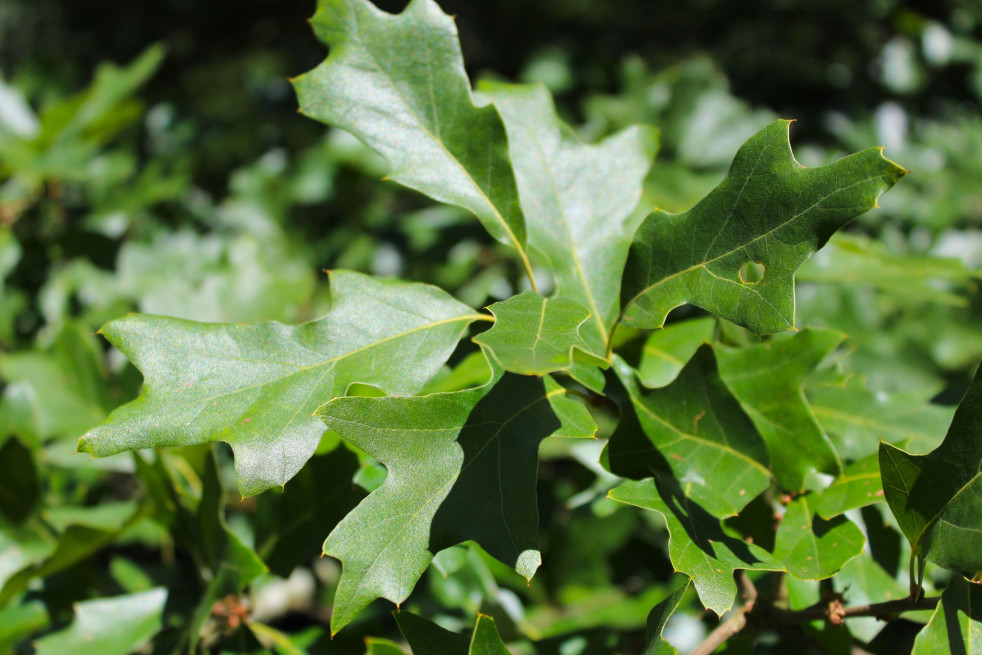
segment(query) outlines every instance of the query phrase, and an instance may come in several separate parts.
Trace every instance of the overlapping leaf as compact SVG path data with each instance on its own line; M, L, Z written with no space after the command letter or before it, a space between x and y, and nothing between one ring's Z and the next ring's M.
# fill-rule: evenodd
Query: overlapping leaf
M668 622L671 617L679 607L686 593L692 584L692 580L690 579L673 591L653 608L647 619L646 632L646 644L643 655L678 655L677 649L664 639L663 633Z
M926 455L913 455L885 442L880 444L879 461L886 500L917 557L930 560L948 569L974 573L982 569L982 475L982 371L980 369L958 408L944 441L938 448Z
M140 398L122 407L81 439L79 450L101 456L136 448L198 444L225 440L233 446L240 491L247 496L287 482L312 455L325 428L312 412L355 382L376 385L389 394L416 394L449 356L467 325L479 316L438 288L420 284L378 280L352 272L331 273L332 307L328 315L317 321L297 326L269 323L252 325L206 324L136 314L110 323L102 331L145 375L145 388Z
M738 590L732 574L738 569L765 570L782 570L783 566L762 548L726 532L719 520L686 496L676 480L664 477L652 480L632 481L611 490L609 497L615 500L657 512L665 518L670 536L669 555L675 570L690 575L701 601L705 607L721 615L732 607Z
M317 410L320 417L348 443L379 460L389 471L384 483L353 510L331 533L324 545L324 553L342 561L343 573L335 596L332 631L340 629L373 600L381 596L399 604L406 598L436 552L465 540L474 540L489 553L530 579L540 564L537 531L538 514L535 491L538 445L547 436L591 437L597 429L584 405L565 396L565 390L551 379L503 374L499 368L489 383L476 389L414 397L338 397Z
M852 509L866 506L884 500L877 455L874 454L847 466L822 493L816 504L816 512L824 518L831 518Z
M612 472L626 477L643 478L669 471L686 487L686 494L717 518L735 514L769 485L771 477L766 446L753 424L720 378L712 347L704 344L669 386L644 393L637 384L634 370L617 356L614 360L613 367L630 398L633 409L622 407L622 422L605 449L602 460Z
M690 211L672 215L657 211L646 218L634 237L623 278L622 297L626 324L637 327L659 328L672 308L688 302L759 333L779 332L794 326L794 271L827 241L833 233L858 215L875 206L876 198L906 173L903 169L883 157L880 149L869 149L824 166L807 170L794 160L788 138L789 121L776 121L742 145L725 180ZM752 263L763 267L763 278L754 282L741 271Z
M574 348L586 354L591 350L580 334L581 327L590 317L589 309L568 297L545 298L532 291L527 291L506 300L487 307L495 317L495 325L489 330L475 337L474 341L484 346L489 354L507 371L528 375L541 375L570 368L574 362ZM603 345L592 359L603 358Z
M453 20L431 0L413 0L399 16L379 10L366 0L320 0L312 24L318 37L332 49L328 58L319 66L293 81L303 114L350 132L391 162L389 178L444 202L471 210L495 238L516 247L530 271L526 250L526 228L508 150L507 136L500 115L493 106L475 107Z
M552 263L559 296L574 299L589 309L590 318L580 330L592 351L603 353L619 311L620 279L630 242L626 229L628 221L641 196L642 183L657 149L657 134L652 128L639 126L628 128L595 145L583 144L558 117L548 91L542 86L482 83L480 91L490 97L501 112L507 130L509 147L527 223L529 244L547 255Z
M398 612L395 616L400 630L411 648L413 655L510 655L499 635L493 618L480 613L470 638L449 631L428 620L407 612Z
M780 561L791 575L803 580L816 580L830 577L839 571L845 563L862 552L865 538L859 528L847 518L840 516L827 520L817 516L814 509L814 499L809 493L795 498L788 506L776 535L774 557Z
M787 490L796 491L803 489L806 474L811 470L832 474L838 473L840 466L837 454L809 408L802 389L803 382L825 356L829 354L843 339L844 335L830 331L804 330L787 339L776 339L759 345L734 351L719 352L720 370L724 380L740 401L767 443L776 480Z
M711 341L715 329L716 321L713 317L705 317L672 324L662 329L653 331L644 344L638 368L638 377L643 385L649 388L657 388L665 386L675 378L703 342Z
M977 655L982 652L982 584L974 583L957 574L949 582L931 619L915 640L912 655Z

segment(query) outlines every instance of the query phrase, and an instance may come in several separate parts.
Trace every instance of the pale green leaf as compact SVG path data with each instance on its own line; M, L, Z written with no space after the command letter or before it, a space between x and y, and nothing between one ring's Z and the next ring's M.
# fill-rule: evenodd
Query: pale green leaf
M718 354L721 375L748 413L767 444L775 477L780 485L790 491L802 491L807 473L812 470L836 475L841 467L837 454L809 408L802 389L803 381L827 355L835 349L845 336L840 333L820 330L804 330L788 338L778 339L735 351L722 351Z
M406 655L405 651L396 643L386 639L367 637L365 641L366 650L365 655Z
M806 169L793 158L788 137L789 121L776 121L742 145L725 180L691 210L676 215L657 211L646 218L634 238L624 275L622 293L625 323L633 327L660 328L671 309L688 302L759 333L779 332L794 326L794 273L802 263L826 243L832 234L858 215L875 206L876 198L906 173L903 169L883 157L880 149L869 149L820 168ZM743 271L749 263L763 266L763 278L753 282Z
M882 441L880 445L879 461L886 500L917 557L930 560L945 568L972 573L982 570L982 486L982 369L980 369L956 411L947 435L939 447L927 455L914 455Z
M774 557L780 561L791 575L804 580L816 580L831 577L840 570L845 563L862 552L865 541L864 535L854 523L842 516L827 520L817 516L814 510L814 498L810 493L796 498L788 505L776 535Z
M574 349L578 349L581 353L588 353L590 348L580 335L581 326L587 321L590 315L589 310L578 302L567 297L545 298L532 291L526 291L507 300L493 304L487 308L495 316L495 324L491 329L475 337L474 341L484 346L497 363L508 371L526 375L539 375L568 369L573 365ZM602 361L603 349L594 356Z
M147 591L121 596L85 601L77 604L75 621L66 629L48 635L37 641L37 655L63 655L68 652L74 655L127 655L141 648L163 627L164 606L168 595L165 588L155 588Z
M414 397L336 398L319 409L317 414L348 443L380 461L389 470L385 481L337 526L324 544L324 553L342 561L343 571L335 598L332 631L338 631L375 598L383 597L400 604L405 599L437 551L470 539L530 580L539 564L536 488L538 444L548 436L591 437L597 429L585 406L565 396L564 389L551 379L503 374L499 369L489 383L476 389Z
M666 520L669 533L669 556L675 569L690 576L703 605L720 615L732 608L737 592L733 574L736 569L769 570L783 570L781 564L766 551L726 532L718 518L714 517L698 504L685 496L677 481L663 477L637 482L628 482L610 491L609 497L621 502L657 512Z
M915 639L912 655L977 655L982 653L982 584L972 582L960 575L955 575L949 582L930 621Z
M670 618L678 609L686 593L692 585L691 578L682 585L678 587L652 609L647 619L646 634L646 645L643 655L678 655L677 649L664 639L663 633Z
M658 388L669 384L679 373L694 354L701 344L712 340L716 324L716 320L710 316L671 324L662 329L652 332L643 346L641 357L638 367L638 377L644 386L651 388Z
M602 460L613 473L627 477L650 477L669 470L686 487L686 494L712 515L719 517L735 514L770 484L771 476L765 443L746 414L720 378L712 346L703 345L671 384L660 389L644 392L637 384L634 370L617 356L612 365L630 397L633 408L622 408L622 423L606 445Z
M548 91L543 86L496 83L482 83L478 89L493 100L505 121L509 148L527 224L529 244L544 253L552 263L559 297L570 297L588 308L591 317L580 330L593 352L603 353L618 314L621 276L630 243L628 221L641 196L642 184L657 148L657 133L650 127L630 127L592 146L582 143L568 126L559 119Z
M421 284L379 280L357 273L342 271L331 273L332 310L320 320L297 326L269 323L251 325L207 324L137 314L109 323L102 331L145 375L144 391L138 399L122 407L81 439L79 450L101 456L136 448L185 445L227 441L233 448L240 492L247 496L287 482L313 454L325 429L313 411L357 382L377 386L387 393L416 394L449 356L469 323L481 317L437 288Z
M440 200L472 211L495 238L517 248L528 270L525 223L508 151L508 142L502 119L494 106L475 107L465 69L454 21L431 0L413 0L399 16L383 12L366 0L320 0L312 24L318 37L332 49L329 56L321 65L293 81L304 114L352 133L390 161L390 179Z
M863 507L884 500L877 455L873 454L846 467L840 476L836 477L830 486L823 490L816 504L817 513L824 518L831 518L852 509Z

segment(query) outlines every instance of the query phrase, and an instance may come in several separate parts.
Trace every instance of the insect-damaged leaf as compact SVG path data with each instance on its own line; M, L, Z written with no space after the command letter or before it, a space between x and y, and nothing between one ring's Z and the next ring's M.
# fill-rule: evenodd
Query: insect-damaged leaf
M955 414L945 439L939 447L927 455L914 455L884 442L880 443L879 461L885 497L903 532L910 542L914 556L928 559L947 569L974 573L982 569L982 486L982 370L980 369Z
M676 215L657 211L646 218L634 237L623 278L622 295L625 324L641 328L659 328L672 308L689 302L758 333L779 332L794 326L794 272L807 258L826 243L833 233L858 215L875 206L876 198L905 174L905 170L883 157L880 149L865 150L820 168L806 169L794 160L788 138L789 121L778 121L761 130L740 148L725 180L691 210Z
M585 406L565 396L565 390L550 378L536 378L504 373L497 367L491 382L477 389L412 397L347 397L334 399L319 409L317 414L348 443L378 459L389 471L384 483L356 507L329 535L323 552L342 561L343 570L333 605L332 630L337 632L374 599L382 597L401 604L425 570L436 551L472 539L493 556L511 565L526 578L531 578L540 563L537 532L538 514L535 491L539 443L547 436L591 437L597 429Z
M594 145L583 144L568 126L559 119L549 93L543 86L494 83L482 83L478 90L492 99L504 118L512 160L527 224L529 244L546 254L552 263L559 296L574 299L589 309L590 317L580 330L592 351L603 353L618 314L621 277L631 238L626 231L627 223L641 196L642 183L657 149L657 131L647 126L630 127Z
M107 420L83 436L78 449L101 457L129 449L227 441L233 447L239 490L246 496L286 483L313 454L325 427L312 412L332 397L343 395L352 382L376 385L389 394L416 394L450 355L467 325L478 316L438 288L421 284L377 280L361 274L345 271L331 273L332 309L323 319L296 326L278 324L206 324L154 316L132 315L105 325L103 334L141 370L146 380L141 397L113 412Z
M391 163L390 178L439 200L471 210L495 238L516 247L529 270L526 252L526 229L508 150L507 136L500 115L493 106L475 107L454 23L432 0L413 0L399 16L379 10L366 0L320 0L312 24L318 37L332 49L328 58L319 66L293 81L304 114L352 133Z

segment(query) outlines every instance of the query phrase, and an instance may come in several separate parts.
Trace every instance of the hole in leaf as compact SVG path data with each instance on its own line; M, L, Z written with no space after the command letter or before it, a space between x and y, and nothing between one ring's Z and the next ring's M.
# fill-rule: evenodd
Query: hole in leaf
M759 282L763 279L765 272L765 266L761 263L748 261L739 269L738 274L742 283L747 284L755 284Z

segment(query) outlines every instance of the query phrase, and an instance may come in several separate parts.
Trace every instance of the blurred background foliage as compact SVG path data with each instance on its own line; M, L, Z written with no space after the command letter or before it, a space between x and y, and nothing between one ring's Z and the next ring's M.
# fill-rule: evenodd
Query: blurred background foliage
M103 0L0 0L0 652L56 652L84 626L114 625L124 642L97 642L92 653L169 652L195 644L219 652L365 652L362 635L397 636L381 602L331 642L323 626L338 567L316 556L332 525L386 474L378 464L326 437L320 453L283 492L242 500L231 492L229 452L190 448L95 460L71 455L78 436L139 390L140 374L94 335L101 324L133 310L207 321L309 320L330 307L322 268L345 268L435 283L476 308L513 294L523 283L511 257L468 216L382 181L387 165L349 136L300 117L287 78L315 66L325 54L304 21L314 10L311 0L120 3ZM982 263L982 5L973 0L762 0L758 2L603 0L443 0L445 11L455 14L472 79L493 77L543 83L555 93L561 113L589 141L640 121L661 128L661 148L637 212L687 209L720 180L740 143L777 116L798 118L791 135L799 161L814 166L874 144L912 171L874 210L836 238L799 273L798 325L838 328L850 337L808 395L836 394L842 379L871 403L956 403L982 353L978 285ZM453 628L467 628L478 610L494 614L503 633L531 653L638 652L647 613L674 583L661 525L604 498L609 481L596 463L600 444L545 444L539 502L546 565L530 586L471 545L442 552L408 604ZM483 376L465 345L430 389L463 387ZM262 575L217 576L227 558L239 561L253 549L271 570ZM681 647L713 625L693 610L669 624ZM131 617L91 599L133 595ZM717 336L733 346L751 342L742 329L723 325ZM893 587L856 571L856 583L872 595ZM235 601L251 581L245 613ZM384 0L380 7L398 12L402 0ZM698 315L682 307L671 320Z

